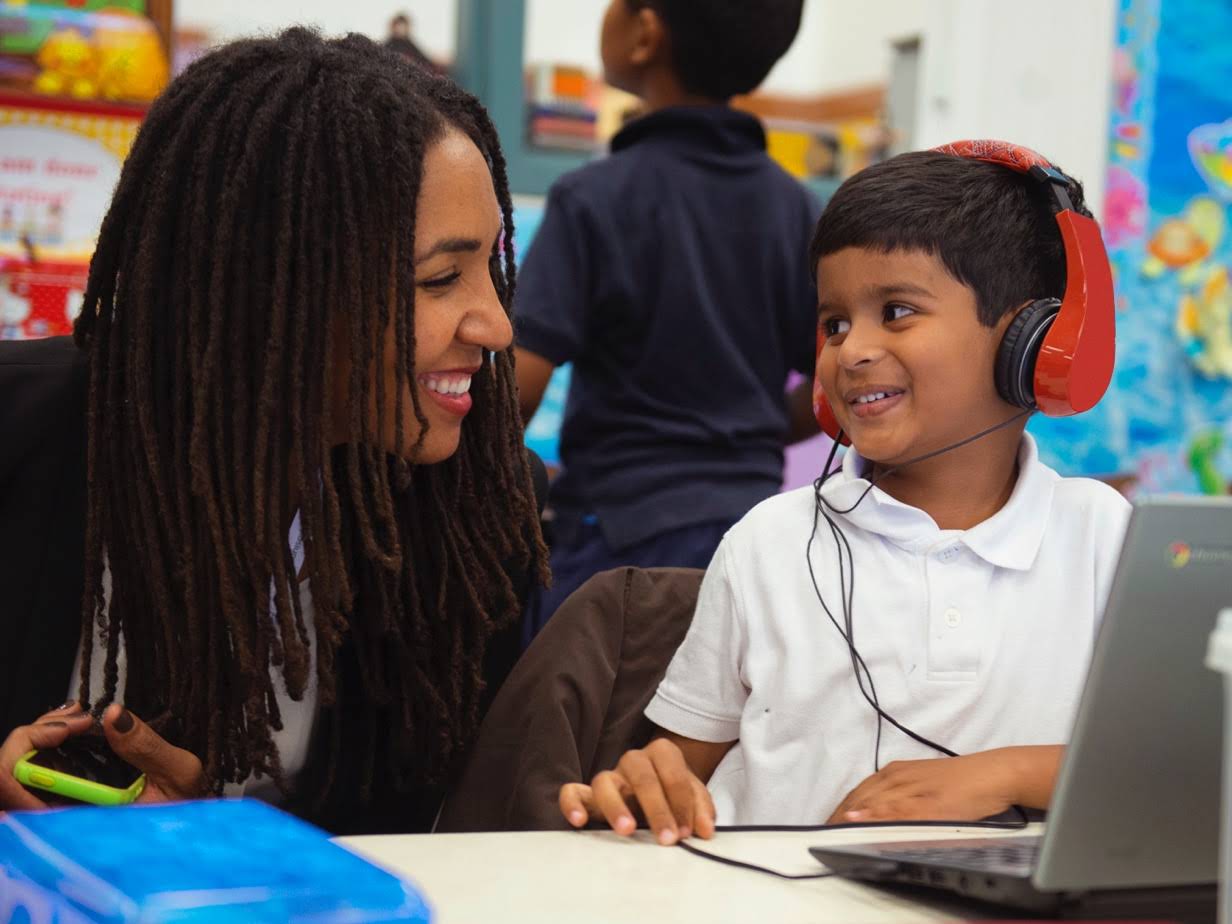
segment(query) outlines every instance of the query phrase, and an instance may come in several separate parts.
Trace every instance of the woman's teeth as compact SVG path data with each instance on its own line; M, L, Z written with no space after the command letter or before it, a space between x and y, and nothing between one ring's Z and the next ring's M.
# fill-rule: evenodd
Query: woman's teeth
M444 395L455 396L466 394L471 386L472 377L468 375L447 376L433 375L425 375L423 379L425 386L430 390Z
M855 399L854 403L859 404L866 404L898 394L898 392L880 392L861 396Z

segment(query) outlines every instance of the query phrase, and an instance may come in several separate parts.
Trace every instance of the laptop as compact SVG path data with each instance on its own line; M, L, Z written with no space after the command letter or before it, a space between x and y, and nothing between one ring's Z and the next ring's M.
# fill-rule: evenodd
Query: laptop
M1174 916L1191 902L1211 907L1218 860L1223 712L1222 676L1204 667L1205 651L1219 611L1232 605L1232 498L1179 497L1142 500L1135 505L1116 570L1069 745L1063 760L1043 836L871 843L811 848L812 855L838 875L868 881L932 887L1008 907L1055 913L1128 908Z

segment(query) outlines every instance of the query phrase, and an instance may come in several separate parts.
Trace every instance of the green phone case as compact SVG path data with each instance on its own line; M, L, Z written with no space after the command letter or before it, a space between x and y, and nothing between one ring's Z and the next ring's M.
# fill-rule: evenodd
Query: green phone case
M24 786L49 792L79 801L100 806L121 806L134 802L144 789L146 778L143 773L128 789L120 789L28 763L29 759L36 754L37 750L32 750L23 756L14 767L13 776Z

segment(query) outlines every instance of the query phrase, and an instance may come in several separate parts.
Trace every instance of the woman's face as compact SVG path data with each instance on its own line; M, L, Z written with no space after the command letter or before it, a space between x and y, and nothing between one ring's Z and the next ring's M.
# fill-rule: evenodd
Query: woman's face
M411 389L415 392L428 425L425 439L414 460L419 463L435 463L447 459L458 449L463 422L473 403L469 391L472 376L482 367L486 351L498 352L510 347L513 329L497 294L488 261L502 231L501 214L487 162L475 144L462 132L451 127L426 153L416 216L414 351L414 378L401 383L404 421L401 443L396 438L394 406L399 375L395 334L392 322L384 338L382 371L387 399L384 430L379 439L381 448L409 459L422 430L413 412ZM350 432L336 416L335 432ZM336 375L340 391L346 389L345 375ZM369 411L375 413L375 389ZM347 407L344 399L335 408Z

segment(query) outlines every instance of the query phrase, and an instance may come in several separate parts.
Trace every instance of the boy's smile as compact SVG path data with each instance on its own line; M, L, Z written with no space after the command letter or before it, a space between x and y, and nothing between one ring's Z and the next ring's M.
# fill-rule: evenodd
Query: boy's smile
M895 464L961 440L1006 418L1012 409L1000 399L995 389L993 373L996 350L1011 312L993 329L979 322L974 290L955 279L938 258L919 250L890 252L850 247L821 258L818 264L819 325L827 340L818 356L817 374L841 426L862 456L877 463Z

